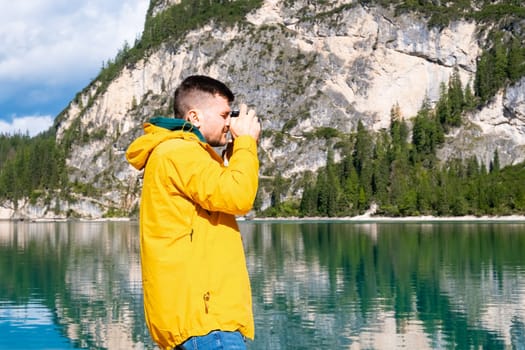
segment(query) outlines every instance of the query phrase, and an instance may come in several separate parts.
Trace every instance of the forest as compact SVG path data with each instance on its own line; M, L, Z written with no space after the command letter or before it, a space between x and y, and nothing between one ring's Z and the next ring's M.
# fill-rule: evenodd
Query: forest
M65 194L69 184L65 160L67 150L56 143L54 132L48 131L32 138L27 135L20 134L10 135L0 135L0 203L11 203L17 210L18 200L27 199L33 202L38 198L45 198L45 203L50 203L51 198L61 192Z
M278 174L273 181L271 197L272 205L261 214L268 216L317 216L326 217L353 216L362 214L374 205L378 206L377 215L392 216L416 216L423 215L446 216L523 214L525 210L525 163L501 168L497 149L488 165L473 157L466 159L452 159L441 163L435 153L443 143L447 132L463 123L462 115L478 107L483 100L477 88L475 95L469 85L463 88L457 69L450 79L448 85L442 83L440 98L433 109L426 100L412 121L412 129L403 117L398 105L392 107L390 130L372 134L359 122L356 133L340 136L336 130L325 131L326 138L333 139L332 149L339 149L343 155L342 162L334 163L334 150L328 149L326 165L315 174L309 172L303 177L302 195L300 201L280 201L290 184ZM495 52L486 54L488 60L496 62ZM478 74L475 86L479 86L484 74ZM508 74L503 80L510 79Z
M403 116L399 106L392 106L390 130L375 134L368 132L361 123L352 134L345 135L335 130L320 130L314 137L326 137L343 157L340 162L335 163L333 150L327 153L327 165L316 173L306 173L302 179L301 198L297 200L285 200L289 181L277 174L271 184L271 208L262 211L260 197L255 206L261 216L345 216L363 213L375 203L379 208L378 214L398 216L419 215L501 215L525 212L525 196L522 185L525 181L525 164L501 168L497 151L488 165L475 158L449 160L444 163L437 159L436 152L443 143L447 132L462 125L465 114L482 107L503 87L525 77L525 49L521 27L525 13L521 0L491 1L453 1L407 0L399 2L388 0L361 0L360 4L371 5L394 6L398 14L410 11L420 12L429 18L429 25L442 26L458 18L472 19L482 24L487 23L487 44L479 58L475 78L472 84L463 87L456 71L447 84L442 84L439 101L432 107L427 100L415 116ZM53 129L31 138L27 134L0 135L0 204L17 206L20 199L32 201L43 198L46 203L57 197L67 199L74 192L93 197L97 190L89 184L82 184L69 179L66 163L74 137L66 137L58 143ZM190 29L198 28L211 19L227 25L240 21L247 12L261 5L261 0L215 1L204 0L194 1L182 0L180 4L171 7L154 18L150 13L156 2L151 2L142 37L131 47L126 43L113 60L104 64L98 77L91 83L100 82L99 89L104 89L125 65L131 65L168 40L177 41Z

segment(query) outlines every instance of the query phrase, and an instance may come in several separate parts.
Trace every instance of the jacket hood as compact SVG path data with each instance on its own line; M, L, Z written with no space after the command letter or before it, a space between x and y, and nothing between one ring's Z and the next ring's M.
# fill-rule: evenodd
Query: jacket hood
M144 130L145 134L139 137L131 143L126 152L126 158L130 164L138 170L142 170L145 166L151 152L161 143L167 140L176 138L191 139L197 138L200 142L206 143L206 142L200 131L187 121L180 119L161 117L154 117L148 122L144 124Z

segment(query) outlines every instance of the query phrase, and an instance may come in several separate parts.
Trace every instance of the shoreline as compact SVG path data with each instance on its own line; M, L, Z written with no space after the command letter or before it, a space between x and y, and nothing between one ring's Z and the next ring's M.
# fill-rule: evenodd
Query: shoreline
M348 217L284 217L272 218L254 217L249 219L243 218L237 221L256 222L286 222L284 221L296 222L300 221L305 222L337 222L360 223L385 223L392 222L407 223L414 222L412 223L424 222L428 223L437 222L471 222L510 223L514 222L519 223L525 223L525 215L491 216L453 216L449 217L429 216L388 217L382 216L360 215L362 216Z
M495 223L499 222L506 223L525 223L525 215L487 216L475 216L471 215L467 216L414 216L398 217L376 216L364 214L364 215L349 217L269 217L243 216L237 217L237 221L242 222L337 222L362 223L415 222L425 222L429 223L436 222L486 222ZM0 222L42 223L81 222L129 222L138 221L138 218L120 217L113 217L111 218L93 218L91 219L85 218L22 218L8 219L10 218L0 218Z
M9 222L32 223L51 223L74 222L125 222L138 221L138 219L126 217L97 218L64 218L58 217L56 218L0 218L0 222Z

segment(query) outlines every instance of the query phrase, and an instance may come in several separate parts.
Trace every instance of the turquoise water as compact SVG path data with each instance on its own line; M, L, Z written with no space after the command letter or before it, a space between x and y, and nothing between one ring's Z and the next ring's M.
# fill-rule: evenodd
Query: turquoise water
M249 344L249 349L440 349L525 349L525 223L431 223L241 222L241 226L252 287L257 338ZM0 222L0 349L155 349L144 324L140 272L138 225L132 222L20 223Z

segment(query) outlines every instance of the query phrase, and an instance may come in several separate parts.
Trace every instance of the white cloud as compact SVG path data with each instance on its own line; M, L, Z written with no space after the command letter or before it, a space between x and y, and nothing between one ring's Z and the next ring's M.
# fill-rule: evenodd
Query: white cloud
M115 57L126 41L132 46L136 38L140 36L143 27L149 0L85 0L81 1L59 0L40 0L22 1L0 0L0 64L0 121L0 131L24 126L28 118L35 118L45 125L48 117L40 114L51 114L49 103L56 103L52 113L63 109L78 91L68 91L86 85L97 76L104 62ZM19 115L38 115L34 117L23 117L18 121L18 117L9 122L12 114Z
M50 84L55 84L70 80L73 77L82 77L90 74L96 75L103 62L114 56L126 41L132 45L141 32L149 0L131 0L125 1L91 0L76 2L65 0L48 0L14 1L0 0L1 13L0 20L0 80L21 81L35 81L43 78Z
M14 117L9 123L0 119L0 134L24 134L28 133L31 137L49 129L53 123L53 117L49 115L43 115L41 116L30 116Z

